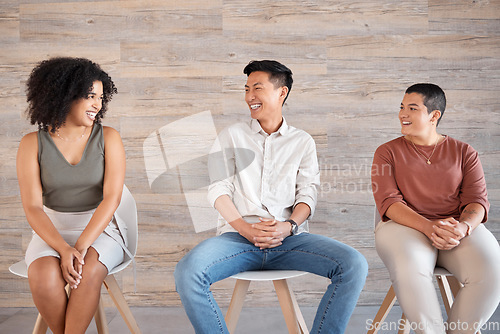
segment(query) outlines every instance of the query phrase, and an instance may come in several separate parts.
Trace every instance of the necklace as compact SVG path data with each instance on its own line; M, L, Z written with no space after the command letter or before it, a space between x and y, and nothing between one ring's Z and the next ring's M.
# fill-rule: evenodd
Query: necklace
M83 132L81 136L73 140L66 139L64 138L60 135L59 130L56 130L56 135L62 140L68 142L76 142L80 140L84 137L86 131L86 127L85 127Z
M437 146L437 144L439 140L439 135L438 135L432 152L429 157L425 156L416 146L411 139L412 138L409 138L414 148L417 152L420 155L425 159L427 164L430 165L431 163L431 161L430 160L434 153Z

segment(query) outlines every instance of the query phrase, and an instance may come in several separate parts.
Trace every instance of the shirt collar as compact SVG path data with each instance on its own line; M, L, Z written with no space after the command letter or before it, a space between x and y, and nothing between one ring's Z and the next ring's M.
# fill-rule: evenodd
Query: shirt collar
M257 119L252 119L251 122L250 126L253 132L254 131L256 133L262 132L263 133L267 135L267 134L262 128L260 124ZM283 120L282 124L278 130L277 132L278 132L283 136L287 135L290 129L288 125L284 116L282 116L282 120Z

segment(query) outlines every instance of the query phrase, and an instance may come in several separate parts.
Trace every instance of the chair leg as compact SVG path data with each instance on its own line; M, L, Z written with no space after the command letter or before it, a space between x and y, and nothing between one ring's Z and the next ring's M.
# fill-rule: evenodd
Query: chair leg
M103 305L102 296L101 296L99 300L99 302L94 318L95 321L98 334L109 334L109 331Z
M294 311L293 305L293 301L291 295L291 291L285 278L279 280L272 280L275 288L285 320L289 333L292 334L300 333L300 330L298 326L298 320Z
M374 334L378 333L379 330L382 323L383 323L396 301L396 297L395 292L392 286L391 284L391 286L385 297L379 310L376 315L373 322L373 328L368 331L367 334Z
M437 280L442 298L444 303L445 308L448 315L450 314L451 307L453 303L453 297L449 282L444 275L436 275Z
M452 293L454 298L456 297L462 285L455 276L446 276L448 282Z
M33 330L33 334L46 334L48 327L47 323L44 320L40 314L39 313Z
M243 304L245 296L248 290L250 282L249 280L243 280L237 279L235 285L235 286L231 300L225 317L226 325L230 334L234 333L235 331L239 316L242 309Z
M114 275L108 275L103 282L108 291L109 294L123 318L132 334L140 334L141 332L129 307L119 287Z
M293 305L294 312L297 318L298 323L302 334L309 334L309 332L307 328L307 326L304 319L294 294L292 290L290 288L290 293Z
M409 323L403 311L401 318L401 320L399 326L398 334L409 334L411 329L409 325ZM402 324L402 328L401 326Z

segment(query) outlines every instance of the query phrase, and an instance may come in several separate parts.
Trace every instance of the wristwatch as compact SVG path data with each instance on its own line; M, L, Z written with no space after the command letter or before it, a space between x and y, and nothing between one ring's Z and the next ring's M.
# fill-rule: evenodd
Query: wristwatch
M291 235L297 235L298 233L298 227L297 223L293 220L292 219L289 219L285 220L285 222L289 222L291 224L291 228L290 231Z
M471 224L466 221L463 221L461 222L467 225L467 230L466 234L468 237L471 233L472 232L472 228Z

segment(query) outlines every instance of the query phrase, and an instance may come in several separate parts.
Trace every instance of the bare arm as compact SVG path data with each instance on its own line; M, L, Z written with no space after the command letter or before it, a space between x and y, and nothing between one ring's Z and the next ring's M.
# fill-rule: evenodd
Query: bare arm
M446 230L441 230L444 228L452 229L456 221L453 217L439 220L430 220L422 216L401 202L395 202L387 210L385 215L394 221L402 225L412 228L421 232L426 235L435 247L442 250L451 249L459 244L459 240L455 234Z
M463 221L464 222L468 222L471 226L471 230L473 230L481 224L485 215L485 209L481 204L477 203L469 203L464 209L460 217L459 221L462 222L462 227L464 227Z
M410 208L406 205L400 202L395 202L386 210L385 216L398 223L405 226L410 227L423 233L430 239L433 232L432 221L422 216Z
M311 214L311 210L309 206L305 203L301 202L296 205L290 217L291 220L296 221L297 225L301 225L309 216Z
M64 279L73 287L77 285L81 277L80 273L75 270L73 264L74 259L78 260L80 264L83 264L83 257L77 250L66 243L49 218L43 210L42 187L40 176L40 169L38 161L38 144L37 133L33 132L22 138L17 154L16 163L17 174L23 207L28 222L37 235L51 247L59 253L61 257L61 268Z
M120 202L123 188L125 173L125 153L122 141L118 132L110 127L103 127L105 148L105 165L103 189L103 199L95 211L89 223L80 236L75 245L76 249L85 254L90 246L104 230L111 220Z
M436 243L441 245L449 243L449 237L459 242L463 238L468 235L467 232L471 233L475 228L481 224L485 215L485 209L480 203L469 203L464 209L458 221L454 220L452 224L442 224L435 227L435 232L436 236L434 238ZM447 250L452 248L443 248Z

